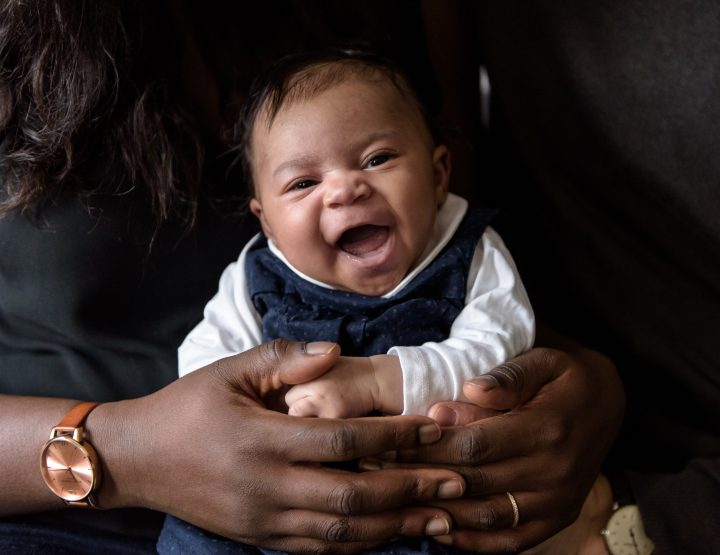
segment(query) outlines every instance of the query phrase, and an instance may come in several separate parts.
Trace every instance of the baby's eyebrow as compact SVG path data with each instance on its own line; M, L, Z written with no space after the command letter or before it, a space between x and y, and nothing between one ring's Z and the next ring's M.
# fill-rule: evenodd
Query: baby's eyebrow
M369 146L376 142L386 140L398 140L403 136L397 129L390 127L382 129L374 130L361 134L351 139L348 139L346 146L346 151L356 154L364 150Z
M273 177L280 173L288 169L292 169L298 167L305 167L313 164L316 162L316 158L312 156L303 156L291 159L285 161L278 165L273 172Z
M361 148L371 143L379 140L396 138L400 135L396 129L392 128L386 128L373 131L361 136L357 140L352 143L355 148Z
M360 150L372 143L379 140L396 138L400 136L397 130L392 128L386 128L372 131L366 134L360 135L360 137L348 143L351 150ZM274 170L272 175L274 177L286 170L311 166L319 162L318 157L311 155L303 155L281 162Z

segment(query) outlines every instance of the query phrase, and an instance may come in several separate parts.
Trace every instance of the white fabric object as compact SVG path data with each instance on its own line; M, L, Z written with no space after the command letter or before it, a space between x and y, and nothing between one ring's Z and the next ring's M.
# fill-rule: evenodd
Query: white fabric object
M535 322L532 308L513 261L499 235L489 227L476 248L468 278L468 289L465 307L454 321L448 339L441 342L429 342L417 347L392 347L387 354L399 355L403 376L404 414L425 414L435 402L447 400L468 401L461 390L464 382L490 370L499 364L531 348L535 338Z

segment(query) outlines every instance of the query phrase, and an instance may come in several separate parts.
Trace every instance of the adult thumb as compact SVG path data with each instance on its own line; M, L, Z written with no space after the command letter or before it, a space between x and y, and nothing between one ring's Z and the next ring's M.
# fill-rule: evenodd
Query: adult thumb
M427 414L442 426L461 426L508 411L524 403L536 395L544 385L558 377L566 366L563 362L564 353L552 349L535 348L495 367L486 373L465 382L462 389L469 402L443 402L435 404Z
M477 406L500 411L512 409L524 403L535 396L543 386L559 377L565 370L567 366L567 356L561 351L545 348L534 348L494 368L485 374L466 382L463 387L463 392L471 402Z
M334 342L316 342L306 343L277 339L219 361L217 369L222 378L234 387L252 396L261 398L288 385L298 384L313 380L328 371L337 361L340 355L340 347Z

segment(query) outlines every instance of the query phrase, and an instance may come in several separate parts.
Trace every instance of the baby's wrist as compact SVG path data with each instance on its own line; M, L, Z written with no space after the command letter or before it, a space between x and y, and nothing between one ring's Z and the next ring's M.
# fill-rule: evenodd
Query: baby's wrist
M398 357L393 355L377 355L369 357L373 369L376 386L373 393L375 408L385 414L401 414L404 408L403 395L403 380L402 371Z

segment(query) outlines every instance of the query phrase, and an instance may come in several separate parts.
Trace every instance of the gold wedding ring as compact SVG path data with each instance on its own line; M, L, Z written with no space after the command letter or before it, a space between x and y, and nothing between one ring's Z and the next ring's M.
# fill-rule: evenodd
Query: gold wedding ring
M520 518L519 508L516 500L514 496L509 492L505 492L511 504L513 511L513 521L511 527L514 528L518 526Z

